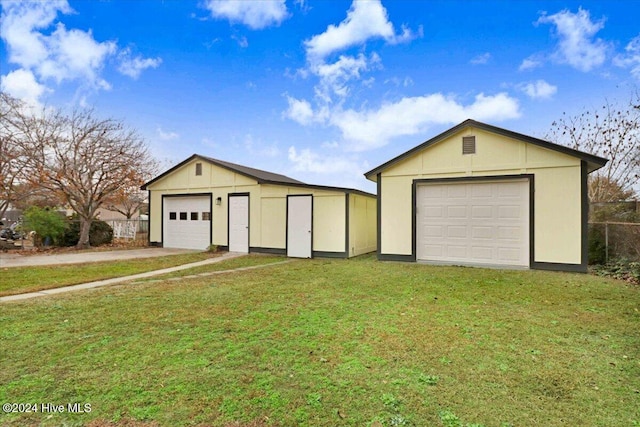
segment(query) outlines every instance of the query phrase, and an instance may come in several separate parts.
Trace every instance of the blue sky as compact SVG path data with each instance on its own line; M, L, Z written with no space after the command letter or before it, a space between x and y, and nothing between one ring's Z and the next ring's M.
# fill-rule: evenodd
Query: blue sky
M0 88L34 104L70 108L92 105L100 115L120 119L139 131L160 161L167 167L197 153L287 175L309 183L376 190L361 174L468 118L543 138L555 118L601 105L606 99L626 101L640 83L640 3L617 1L373 1L216 1L72 0L55 2L2 2L0 61Z

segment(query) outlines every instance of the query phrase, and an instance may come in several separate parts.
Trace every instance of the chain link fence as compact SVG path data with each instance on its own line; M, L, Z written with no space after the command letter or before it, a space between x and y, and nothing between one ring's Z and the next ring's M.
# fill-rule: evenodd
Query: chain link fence
M605 264L614 259L625 259L631 261L640 261L640 223L612 222L593 222L589 224L589 264Z

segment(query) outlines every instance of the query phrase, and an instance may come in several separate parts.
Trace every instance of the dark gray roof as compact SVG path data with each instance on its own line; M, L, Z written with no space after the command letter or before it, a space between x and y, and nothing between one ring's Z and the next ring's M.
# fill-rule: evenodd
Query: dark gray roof
M297 184L305 184L302 182L286 176L237 164L204 156L198 156L212 163L222 167L239 173L254 179L261 183L266 182L274 183Z
M197 154L193 155L143 185L140 189L146 190L148 186L173 172L184 165L197 158L210 163L256 180L259 183L283 185L316 189L325 190L341 191L347 193L351 193L374 197L376 195L359 190L347 188L308 184L286 176L225 161Z
M375 181L376 175L391 166L401 161L417 152L443 140L467 127L474 127L522 141L528 143L563 153L578 158L587 162L588 166L588 171L592 172L604 166L609 161L607 159L567 147L529 136L508 130L470 119L468 119L463 122L436 136L409 150L404 153L365 173L365 178Z

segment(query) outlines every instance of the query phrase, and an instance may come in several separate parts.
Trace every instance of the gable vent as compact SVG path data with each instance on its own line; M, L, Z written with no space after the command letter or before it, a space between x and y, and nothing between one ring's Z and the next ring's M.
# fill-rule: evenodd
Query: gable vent
M466 154L475 154L476 152L476 143L475 136L465 136L462 140L462 151L463 155Z

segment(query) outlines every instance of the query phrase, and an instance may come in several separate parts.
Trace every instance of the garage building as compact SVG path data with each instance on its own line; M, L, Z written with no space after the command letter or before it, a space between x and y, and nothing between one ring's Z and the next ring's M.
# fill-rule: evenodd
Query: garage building
M497 127L471 120L467 120L366 173L367 178L377 183L378 211L378 258L382 260L419 261L443 264L562 270L585 272L587 267L587 216L588 210L587 175L605 165L606 159Z
M203 250L212 244L233 252L259 252L283 254L293 257L309 258L318 256L347 258L376 250L376 199L374 195L359 190L306 184L285 176L195 154L179 164L145 184L141 189L149 191L150 211L149 241L152 245Z

